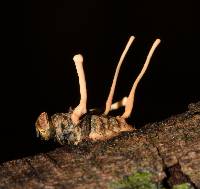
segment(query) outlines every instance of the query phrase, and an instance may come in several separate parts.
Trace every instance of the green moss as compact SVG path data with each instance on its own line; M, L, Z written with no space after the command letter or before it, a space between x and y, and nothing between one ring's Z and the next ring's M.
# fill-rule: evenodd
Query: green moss
M173 189L192 189L191 185L188 183L182 183L184 184L175 185L174 184Z
M110 186L111 189L153 189L162 188L157 185L157 184L152 182L151 177L152 179L152 174L149 172L138 172L124 178L123 180L116 182L112 183Z
M121 180L117 182L114 182L110 184L109 189L165 189L160 183L156 183L152 181L152 173L151 173L147 171L143 172L137 172L129 176L125 177ZM189 183L182 183L184 184L174 185L172 189L193 189Z

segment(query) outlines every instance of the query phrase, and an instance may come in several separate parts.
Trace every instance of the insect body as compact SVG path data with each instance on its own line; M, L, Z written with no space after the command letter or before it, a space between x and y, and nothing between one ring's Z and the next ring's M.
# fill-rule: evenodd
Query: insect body
M49 118L47 113L43 112L38 118L36 122L36 127L38 134L40 134L42 138L46 140L53 139L57 141L61 144L77 144L84 140L94 140L92 141L101 140L106 140L118 135L121 132L126 131L130 131L134 130L134 128L116 117L101 115L96 115L91 112L84 115L78 124L74 124L71 119L72 109L67 113L59 113L55 114Z
M126 118L128 118L132 111L135 93L136 88L138 84L145 72L148 66L154 51L159 44L161 39L157 39L154 43L148 55L145 63L142 70L138 76L135 81L128 97L125 97L119 102L112 104L112 101L119 72L121 66L127 52L135 37L131 36L122 54L118 63L112 84L108 98L106 102L106 106L105 110L103 114L96 114L94 110L89 110L87 113L86 103L87 105L87 94L85 77L83 67L83 59L82 55L75 55L73 59L75 63L76 69L79 77L80 93L81 97L79 105L73 110L71 108L68 113L57 113L50 117L49 118L46 112L41 113L37 120L35 124L37 133L45 140L53 139L57 141L61 144L65 144L68 143L76 145L84 140L106 140L118 135L122 132L127 131L132 131L135 129L126 123ZM110 110L117 109L122 106L126 106L123 115L115 117L109 116L108 114Z

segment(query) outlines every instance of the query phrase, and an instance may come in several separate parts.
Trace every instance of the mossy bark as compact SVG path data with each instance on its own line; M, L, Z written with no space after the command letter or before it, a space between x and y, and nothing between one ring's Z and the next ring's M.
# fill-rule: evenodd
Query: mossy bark
M67 146L60 147L52 151L3 163L0 166L0 188L10 189L15 188L27 188L34 189L47 188L49 189L54 188L58 189L65 188L89 189L96 188L104 189L109 187L112 182L122 180L124 177L140 171L149 171L152 175L152 181L156 183L165 183L169 188L175 185L187 182L191 183L193 187L200 188L200 102L189 105L189 110L182 114L177 115L158 123L148 124L141 129L133 132L123 134L106 142L97 142L95 143L85 142L76 146Z

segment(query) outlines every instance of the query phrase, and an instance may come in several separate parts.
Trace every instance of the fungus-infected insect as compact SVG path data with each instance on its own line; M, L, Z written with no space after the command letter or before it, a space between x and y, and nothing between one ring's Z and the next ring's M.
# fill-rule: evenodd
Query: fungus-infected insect
M144 65L140 73L133 84L133 85L128 97L124 97L121 101L112 104L112 101L119 72L120 68L127 53L131 45L135 38L131 36L121 56L117 66L112 84L108 98L106 102L106 107L104 113L99 115L92 110L87 111L87 93L85 76L83 68L83 57L79 54L74 56L73 60L75 64L79 79L80 91L80 103L74 110L70 109L68 113L57 113L50 117L49 118L46 112L41 113L37 120L35 124L38 136L40 135L42 139L46 140L53 139L57 141L61 144L65 144L68 143L73 144L77 144L84 140L91 140L95 141L100 140L106 140L118 135L122 132L127 131L133 131L134 129L132 126L126 123L126 119L130 116L133 107L134 99L136 88L139 82L143 76L149 64L151 58L156 48L160 44L160 39L156 39L151 48L148 55ZM107 114L112 110L117 109L122 106L125 106L125 111L121 116L113 117Z

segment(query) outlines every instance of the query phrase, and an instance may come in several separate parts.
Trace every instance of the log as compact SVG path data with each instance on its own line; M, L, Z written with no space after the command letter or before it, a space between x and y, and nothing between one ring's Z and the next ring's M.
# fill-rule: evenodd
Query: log
M68 145L59 147L54 150L45 153L41 153L36 155L6 162L0 164L0 188L9 189L27 188L32 189L38 189L42 188L49 189L77 188L78 189L99 189L109 188L111 182L121 180L126 176L130 175L139 171L150 171L153 175L152 180L157 183L161 183L169 188L174 185L186 182L190 183L193 188L200 188L200 102L189 104L189 109L184 113L173 116L163 121L147 125L135 131L123 134L108 141L100 142L84 142L76 146L70 146Z

